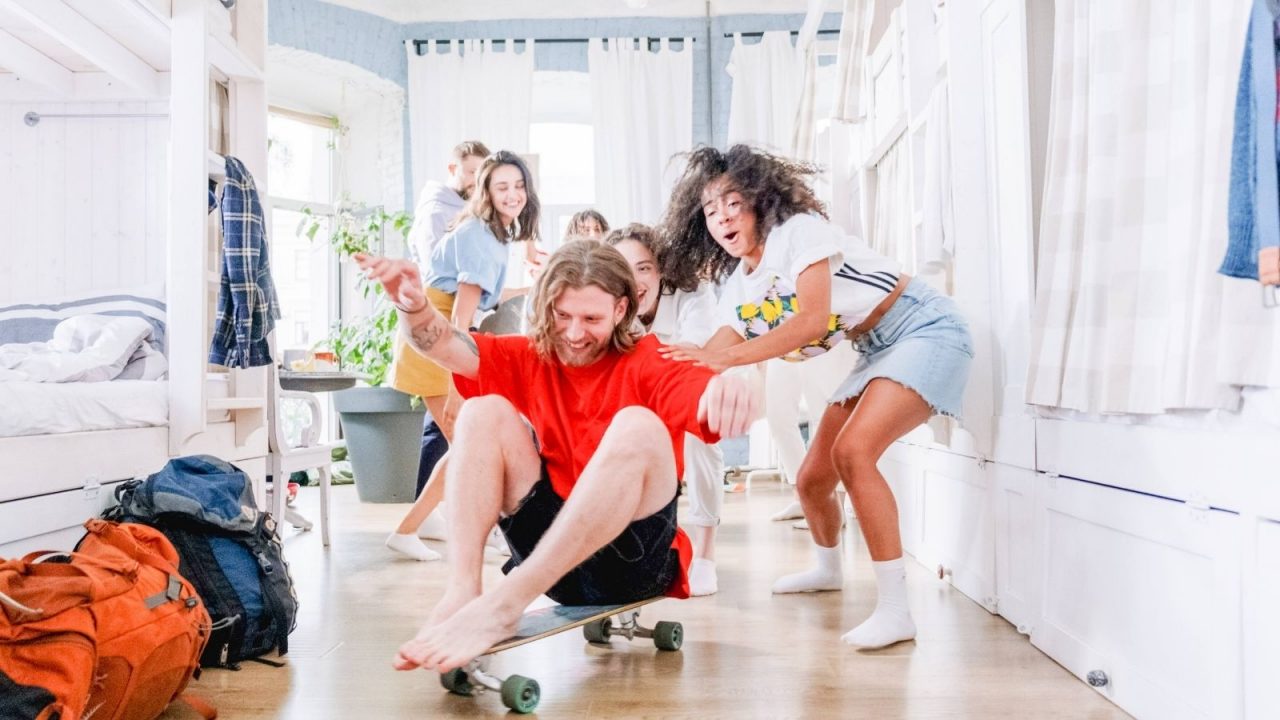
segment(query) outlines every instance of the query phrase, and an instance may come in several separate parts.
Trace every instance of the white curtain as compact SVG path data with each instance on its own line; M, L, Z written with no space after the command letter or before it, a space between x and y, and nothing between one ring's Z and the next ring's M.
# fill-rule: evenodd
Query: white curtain
M762 147L776 153L791 155L796 117L803 93L804 58L791 44L790 33L786 31L765 32L758 44L744 44L740 35L735 34L734 45L726 71L733 78L727 138L729 144L746 143Z
M683 168L672 162L673 156L692 149L693 40L685 37L678 51L664 38L655 52L649 50L647 39L613 38L607 41L591 39L587 48L592 100L592 117L594 133L596 205L614 228L631 222L658 223L674 183Z
M905 133L898 142L894 143L875 166L875 197L873 206L871 246L875 251L898 260L907 273L916 273L916 252L912 240L913 234L911 211L911 178L906 137Z
M837 60L837 95L833 117L849 121L860 121L863 117L862 97L863 93L862 83L865 59L869 51L869 37L875 10L875 0L844 0Z
M428 41L420 56L411 41L406 43L408 59L408 89L414 198L418 197L422 187L428 180L443 180L453 147L464 140L481 140L493 151L503 149L521 153L528 151L532 79L534 70L534 41L526 40L521 48L508 38L497 51L492 40Z
M1031 403L1093 413L1157 414L1177 409L1236 408L1241 358L1254 358L1258 345L1245 331L1261 312L1259 299L1234 300L1216 269L1225 251L1227 199L1233 112L1249 6L1248 0L1183 3L1058 0L1055 7L1055 44L1046 177L1038 253L1037 284L1027 401ZM1262 362L1278 366L1274 341Z

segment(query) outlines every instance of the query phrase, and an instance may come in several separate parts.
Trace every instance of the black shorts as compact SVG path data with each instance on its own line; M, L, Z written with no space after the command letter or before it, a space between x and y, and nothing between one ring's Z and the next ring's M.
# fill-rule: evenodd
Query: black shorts
M545 593L552 599L564 605L595 605L628 603L664 594L680 573L679 553L672 546L676 531L676 496L671 502L657 513L632 523L617 537L563 577ZM565 503L554 491L544 468L543 475L521 502L514 514L501 518L498 523L510 546L512 556L502 568L505 575L527 558Z

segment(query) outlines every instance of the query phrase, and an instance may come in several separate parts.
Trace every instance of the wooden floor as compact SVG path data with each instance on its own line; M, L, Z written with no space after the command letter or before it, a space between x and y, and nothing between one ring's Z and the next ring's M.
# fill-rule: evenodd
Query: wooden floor
M532 676L542 684L541 716L559 718L615 717L686 718L969 718L1106 718L1127 716L1037 650L1009 625L909 560L908 580L919 639L880 652L860 652L840 643L839 636L871 612L875 595L867 555L852 524L845 541L853 557L843 593L773 596L768 589L777 575L804 567L810 558L808 533L767 519L790 496L776 485L756 485L749 494L727 494L719 547L720 593L711 597L664 601L644 607L641 621L678 620L685 626L682 652L657 652L648 641L615 640L611 650L588 646L576 630L509 651L494 660L494 671ZM465 698L445 693L432 672L394 672L389 664L399 643L411 636L441 590L446 570L442 561L424 564L392 557L381 543L406 506L360 504L352 487L335 488L333 547L324 551L317 531L286 535L286 549L302 608L284 669L246 662L241 671L208 670L191 689L216 704L224 720L271 718L412 718L493 716L506 712L495 693ZM305 512L317 507L317 490L304 488L298 503ZM486 581L499 577L500 558L491 556ZM173 720L195 717L189 710L172 709L163 717Z

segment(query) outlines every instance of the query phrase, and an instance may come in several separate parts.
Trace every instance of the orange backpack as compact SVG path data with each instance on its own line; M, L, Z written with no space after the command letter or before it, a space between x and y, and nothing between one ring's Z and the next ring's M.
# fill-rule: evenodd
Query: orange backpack
M210 617L190 584L178 574L178 556L166 537L150 527L91 519L84 524L88 532L73 553L33 554L0 563L0 694L7 698L4 717L71 720L152 720L180 695L195 672L210 630ZM212 710L193 703L208 718Z

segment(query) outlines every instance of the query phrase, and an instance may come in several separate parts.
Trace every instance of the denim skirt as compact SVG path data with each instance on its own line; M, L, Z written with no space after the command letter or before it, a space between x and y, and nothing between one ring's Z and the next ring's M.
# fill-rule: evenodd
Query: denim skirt
M851 341L859 357L852 371L831 396L829 403L841 403L862 394L870 381L876 378L890 379L914 391L924 399L935 413L960 418L964 390L973 356L973 345L968 327L953 301L920 280L913 278L900 296L873 328Z

